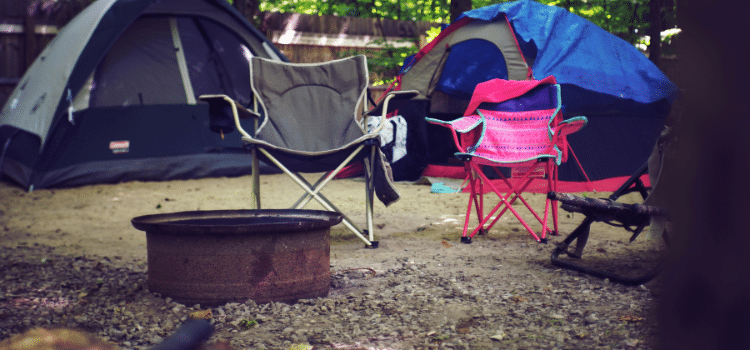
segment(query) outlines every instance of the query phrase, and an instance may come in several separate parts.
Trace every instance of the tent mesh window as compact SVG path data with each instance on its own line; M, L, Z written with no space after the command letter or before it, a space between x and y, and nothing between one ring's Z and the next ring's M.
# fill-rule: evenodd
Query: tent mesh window
M228 95L248 106L251 100L248 61L253 54L238 36L212 20L186 17L174 18L149 16L140 18L119 37L102 61L76 99L78 107L103 107L193 103L198 95L220 93ZM171 20L175 21L185 63L184 73L176 62L181 58L175 47L174 30L170 24ZM192 92L192 101L186 95L186 91ZM190 89L186 90L185 81L189 81Z

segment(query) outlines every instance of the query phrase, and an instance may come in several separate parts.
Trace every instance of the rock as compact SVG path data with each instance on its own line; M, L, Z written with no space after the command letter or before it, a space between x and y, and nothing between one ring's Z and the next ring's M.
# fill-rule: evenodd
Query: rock
M584 320L586 324L593 324L598 322L599 320L595 313L592 313L587 316L586 316Z
M501 333L502 334L497 334L490 337L493 341L502 341L506 336L505 334Z

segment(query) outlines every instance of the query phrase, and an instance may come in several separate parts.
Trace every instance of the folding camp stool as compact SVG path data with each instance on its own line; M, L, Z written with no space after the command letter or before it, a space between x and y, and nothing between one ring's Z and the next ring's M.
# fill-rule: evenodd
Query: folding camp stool
M304 194L291 208L300 209L314 199L329 211L342 212L320 192L346 165L364 160L366 201L365 206L366 229L360 230L350 218L344 215L343 224L362 240L368 248L377 248L378 242L374 240L373 219L373 202L375 194L386 206L398 199L398 193L391 183L386 162L379 148L379 134L390 108L397 106L391 100L405 100L418 95L413 91L390 92L379 105L369 109L367 90L369 80L365 55L360 55L321 63L295 64L254 57L250 58L250 83L254 96L252 111L224 95L204 95L199 98L209 103L213 130L224 133L231 132L235 127L241 132L243 145L251 151L253 164L253 192L255 209L260 209L259 159L280 169L304 190ZM325 173L318 181L311 185L300 173ZM244 131L240 120L244 117L254 119L252 132ZM367 127L367 115L379 116L381 122L372 128Z
M557 206L554 199L545 199L544 217L540 217L522 195L535 179L546 178L547 191L556 191L558 177L557 166L567 159L569 148L566 136L579 130L586 124L586 117L577 117L563 120L561 110L560 87L552 76L542 80L514 81L495 79L477 85L469 105L462 118L447 122L428 118L429 122L445 126L451 129L455 145L459 151L456 155L464 164L471 193L469 200L461 241L468 244L478 232L487 232L508 210L516 217L533 238L539 242L547 243L548 221L551 213L554 228L553 235L558 232ZM543 227L538 235L512 206L516 200L520 200ZM483 194L486 185L499 197L499 203L485 215ZM504 193L496 187L482 170L483 166L490 166L510 190ZM469 234L468 229L473 204L480 224ZM497 167L511 168L513 176L509 179ZM495 213L499 214L487 225Z

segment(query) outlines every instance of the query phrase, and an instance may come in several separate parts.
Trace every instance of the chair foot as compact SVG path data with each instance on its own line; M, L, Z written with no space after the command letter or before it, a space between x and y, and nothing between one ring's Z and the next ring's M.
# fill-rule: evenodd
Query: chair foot
M461 237L461 243L468 244L472 243L472 241L471 237Z
M543 238L539 240L539 243L547 244L548 243L548 239L547 238Z
M477 233L477 235L487 235L488 231L487 229L484 228L480 229Z
M371 245L365 245L365 248L368 249L377 249L379 246L379 241L370 241Z

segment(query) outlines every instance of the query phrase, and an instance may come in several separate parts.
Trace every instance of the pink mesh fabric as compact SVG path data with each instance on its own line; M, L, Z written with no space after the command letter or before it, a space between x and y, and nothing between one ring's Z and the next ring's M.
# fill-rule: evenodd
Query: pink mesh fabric
M557 157L557 152L552 141L552 134L549 126L550 120L555 115L555 110L545 110L518 112L508 112L479 110L484 117L484 134L476 148L472 153L477 157L484 159L483 163L487 164L496 163L519 163L543 157Z

